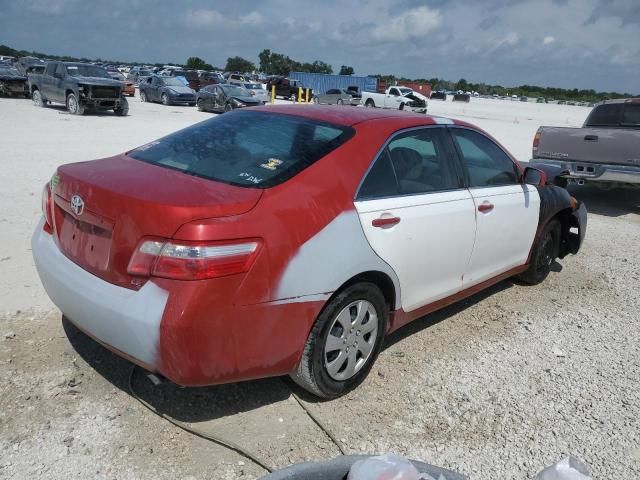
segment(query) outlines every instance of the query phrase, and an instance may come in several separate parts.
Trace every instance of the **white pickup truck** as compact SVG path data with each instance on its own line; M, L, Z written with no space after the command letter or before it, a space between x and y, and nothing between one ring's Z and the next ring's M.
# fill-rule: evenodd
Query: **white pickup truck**
M393 86L386 89L385 93L380 93L362 92L362 97L361 102L366 107L393 108L393 109L406 110L421 113L427 113L427 97L416 92L409 88L400 86Z

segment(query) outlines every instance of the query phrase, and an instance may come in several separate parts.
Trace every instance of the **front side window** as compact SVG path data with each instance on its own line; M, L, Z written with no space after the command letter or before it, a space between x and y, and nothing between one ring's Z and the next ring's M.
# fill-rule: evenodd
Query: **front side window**
M390 95L395 96L400 96L399 92L396 88L392 88L389 93Z
M516 165L498 145L486 136L472 130L457 128L452 128L451 131L460 153L468 174L470 187L484 187L517 184L519 183L519 172Z
M405 195L420 194L451 190L462 188L462 184L456 171L455 160L446 147L445 131L441 128L427 128L405 132L394 137L375 162L364 181L358 195L361 199Z
M290 115L239 110L200 123L143 146L128 154L135 159L192 175L244 187L267 188L284 182L343 144L353 136L354 132L351 128Z

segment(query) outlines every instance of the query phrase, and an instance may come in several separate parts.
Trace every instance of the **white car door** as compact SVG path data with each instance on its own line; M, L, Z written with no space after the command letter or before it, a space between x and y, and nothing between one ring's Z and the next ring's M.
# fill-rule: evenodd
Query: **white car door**
M408 312L457 292L462 289L462 277L472 251L475 232L475 205L469 192L464 186L455 152L451 147L444 127L427 127L401 132L393 137L372 165L361 186L355 204L366 237L375 252L395 270L400 283L400 299L403 310Z
M385 101L384 106L387 108L399 108L399 106L402 101L402 97L398 89L394 87L395 88L390 88L387 95L385 95Z
M539 220L540 198L535 187L520 182L520 173L514 161L490 138L474 130L458 127L450 127L450 131L458 150L466 172L469 189L474 201L477 214L475 243L469 264L464 274L463 285L467 287L482 282L514 268L525 264L534 240Z

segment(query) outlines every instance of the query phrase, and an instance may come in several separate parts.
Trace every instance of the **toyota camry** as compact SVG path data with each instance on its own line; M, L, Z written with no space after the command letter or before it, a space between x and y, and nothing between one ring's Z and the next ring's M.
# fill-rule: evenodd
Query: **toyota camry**
M289 374L299 385L321 398L337 397L356 387L368 374L388 334L409 322L512 276L532 285L545 280L555 260L578 252L586 230L586 207L553 182L550 172L523 167L488 134L468 123L438 117L383 110L308 105L245 108L212 118L115 157L60 166L42 192L43 217L32 239L33 254L44 288L66 318L91 337L122 356L183 386L208 385Z

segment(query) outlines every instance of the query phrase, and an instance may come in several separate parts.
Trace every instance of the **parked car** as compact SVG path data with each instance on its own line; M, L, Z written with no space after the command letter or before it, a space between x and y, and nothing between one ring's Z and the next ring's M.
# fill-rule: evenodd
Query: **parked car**
M355 98L345 89L328 89L324 94L320 94L313 97L314 103L324 104L347 105L356 105L360 104L360 98Z
M427 113L427 98L423 95L416 92L409 88L400 86L393 86L386 89L384 93L362 92L362 101L365 107L373 107L388 108L402 110L406 110L418 113Z
M104 68L96 65L74 62L51 61L46 63L45 71L41 74L33 73L28 75L31 96L34 104L39 107L45 107L50 102L65 104L69 113L82 116L87 108L98 110L113 110L116 115L123 116L127 115L129 109L127 100L123 95L123 86L121 82L112 79Z
M522 96L519 98L520 102L528 102L528 97L524 96Z
M445 92L443 91L433 91L430 96L430 99L435 100L440 100L445 101L447 100L447 96Z
M246 89L249 94L257 100L259 100L262 104L266 103L270 101L270 97L267 91L263 88L262 84L255 82L248 82L241 85L244 89Z
M177 77L181 77L185 79L188 86L192 89L197 92L201 87L200 79L198 73L194 70L172 69L169 74L169 76Z
M135 66L128 72L127 79L131 80L135 83L138 84L142 81L149 77L154 73L152 69L148 68L143 68Z
M241 86L245 83L251 82L251 77L247 75L239 73L227 72L223 76L226 84L233 84Z
M547 103L547 100L543 97L539 97L536 99L536 103Z
M301 93L303 98L311 100L313 97L313 90L309 88L305 88L301 83L295 80L280 76L270 76L268 78L266 91L271 95L272 90L275 86L275 96L291 100L296 100Z
M27 76L19 72L14 66L7 63L8 64L0 64L0 95L15 96L23 96L28 99L30 95Z
M455 93L452 98L453 103L454 102L464 102L469 103L472 96L466 93Z
M131 97L135 96L135 85L133 81L127 80L123 73L118 70L107 70L109 76L115 80L122 82L123 86L123 95L131 96Z
M359 86L349 86L345 88L347 89L346 90L353 98L358 99L359 104L362 97L362 93Z
M199 78L200 88L204 88L206 86L216 84L220 84L225 83L224 79L222 75L216 72L199 72Z
M531 163L539 165L554 166L565 172L565 176L569 181L581 184L587 182L608 187L624 184L640 185L640 101L640 98L609 100L596 104L581 128L541 126L534 136Z
M515 275L527 283L541 283L549 274L555 259L578 252L586 230L586 209L564 189L548 182L543 171L522 167L490 136L469 124L441 118L370 109L278 105L239 110L207 120L115 157L60 166L43 192L43 216L33 236L32 251L42 283L53 302L71 322L116 353L183 386L207 385L289 374L301 386L321 398L335 398L354 388L368 375L386 336L411 321Z
M180 80L175 77L153 75L149 77L144 81L139 84L139 94L142 102L160 102L166 105L171 105L179 103L186 104L193 106L196 104L196 92L191 88L183 84Z
M13 65L21 74L26 76L29 72L34 70L30 67L40 67L44 70L45 63L42 59L34 57L28 56L19 58Z
M224 84L218 85L210 85L200 90L196 95L196 103L199 111L222 112L227 112L239 108L262 105L264 102L255 96L250 95L249 91L236 85Z

